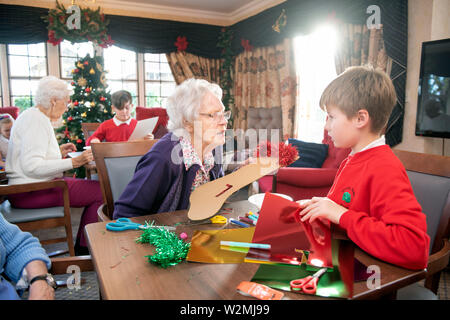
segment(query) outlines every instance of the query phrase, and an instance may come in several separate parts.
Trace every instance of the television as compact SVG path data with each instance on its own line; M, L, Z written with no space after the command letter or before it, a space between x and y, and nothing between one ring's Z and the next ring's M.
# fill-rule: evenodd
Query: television
M415 132L416 136L450 138L450 38L442 40L423 42L422 47L419 84L418 89L418 99L416 123L416 128Z

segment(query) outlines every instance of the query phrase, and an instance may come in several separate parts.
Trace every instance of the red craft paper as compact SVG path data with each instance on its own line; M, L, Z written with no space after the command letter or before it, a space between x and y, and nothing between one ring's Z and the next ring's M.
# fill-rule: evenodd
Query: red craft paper
M320 267L333 267L331 249L331 233L329 228L317 219L313 224L299 221L298 215L300 211L299 204L272 194L266 193L260 212L254 235L252 241L254 243L265 243L271 245L270 253L273 255L284 255L297 257L301 260L302 250L309 251L308 260L308 264Z

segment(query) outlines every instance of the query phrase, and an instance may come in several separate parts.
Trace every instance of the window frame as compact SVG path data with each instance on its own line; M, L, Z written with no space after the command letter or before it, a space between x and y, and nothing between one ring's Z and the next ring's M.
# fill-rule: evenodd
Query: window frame
M162 88L162 84L165 83L172 83L176 86L177 84L174 77L170 67L170 65L166 57L166 62L161 62L161 55L167 55L164 53L160 54L158 54L159 56L159 60L158 62L154 61L149 61L145 59L145 54L143 54L143 70L144 78L143 76L144 84L144 104L146 108L152 108L151 106L147 106L147 98L156 97L158 97L162 99L166 99L170 96L162 96L161 94ZM160 80L147 80L146 77L146 70L145 68L146 62L154 63L158 63L159 67L159 73L161 76L161 64L167 64L172 74L173 81L166 80L162 80L160 76ZM146 84L148 83L157 83L160 85L159 96L153 96L147 95L147 88ZM164 108L163 104L162 103L158 106Z
M16 44L5 44L5 56L7 67L8 87L10 106L16 105L14 103L14 97L28 97L26 96L16 96L12 94L12 80L38 80L42 78L41 76L32 76L28 75L28 77L22 76L11 76L11 72L9 56L10 56L9 49L9 45L18 45ZM45 52L46 76L50 75L49 72L49 57L48 59L49 54L46 42L42 42L44 45ZM34 106L33 92L30 92L30 103L31 101L30 107ZM30 66L28 60L28 68L30 72ZM27 45L27 52L29 44L21 44L23 45ZM29 52L26 57L30 58ZM22 55L18 55L14 54L14 56L24 56ZM31 56L34 57L40 57L38 56Z

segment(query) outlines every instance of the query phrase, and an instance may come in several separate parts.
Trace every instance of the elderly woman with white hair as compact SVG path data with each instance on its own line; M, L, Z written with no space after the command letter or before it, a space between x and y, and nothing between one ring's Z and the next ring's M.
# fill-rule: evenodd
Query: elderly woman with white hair
M74 251L78 254L88 254L87 245L84 236L84 226L89 223L97 222L97 209L103 202L99 182L88 180L63 177L64 171L79 167L93 160L92 150L86 150L78 157L64 159L70 151L76 151L75 144L69 143L59 146L52 126L52 122L58 121L67 109L70 91L64 81L52 76L46 76L39 81L35 97L36 105L26 110L20 114L13 127L10 137L9 147L6 162L6 172L9 184L14 185L45 181L62 178L67 182L71 207L85 207L81 219ZM7 196L12 205L18 208L41 208L63 206L63 195L61 189L55 187L55 190L45 190Z
M220 87L205 80L195 79L188 79L176 88L173 94L167 100L168 125L169 133L162 137L137 164L134 176L114 206L114 219L122 217L130 217L155 213L187 209L189 205L189 198L192 191L199 186L203 184L223 176L222 163L215 163L214 154L214 148L225 144L225 132L230 113L224 111L224 106L221 101L222 91Z

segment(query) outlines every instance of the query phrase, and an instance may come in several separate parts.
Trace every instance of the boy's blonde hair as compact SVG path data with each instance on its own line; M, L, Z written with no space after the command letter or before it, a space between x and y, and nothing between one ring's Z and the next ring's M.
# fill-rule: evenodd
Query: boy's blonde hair
M391 113L397 99L395 89L389 76L384 72L369 66L356 66L348 68L328 85L322 94L319 102L321 109L325 110L327 106L333 105L338 108L349 118L355 116L359 110L364 109L368 111L371 122L371 132L376 133L381 133L386 126Z

